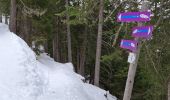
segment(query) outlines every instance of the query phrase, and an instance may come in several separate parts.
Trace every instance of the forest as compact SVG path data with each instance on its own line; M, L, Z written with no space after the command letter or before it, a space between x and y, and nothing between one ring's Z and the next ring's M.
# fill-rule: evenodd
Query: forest
M167 60L170 60L170 0L0 0L0 22L5 18L5 24L9 25L9 29L24 40L34 51L37 55L45 52L57 62L64 63L70 62L73 64L75 72L86 78L85 81L108 91L119 99L117 100L170 100L170 62ZM147 8L145 8L151 12L151 20L148 22L142 22L142 25L153 25L153 32L151 38L139 40L141 48L139 58L136 66L137 66L132 92L131 99L123 99L128 73L130 63L128 61L129 51L125 49L120 48L121 40L126 39L133 40L132 34L132 28L141 24L141 22L120 22L116 20L119 13L128 12L136 12L140 11L143 2L147 2Z

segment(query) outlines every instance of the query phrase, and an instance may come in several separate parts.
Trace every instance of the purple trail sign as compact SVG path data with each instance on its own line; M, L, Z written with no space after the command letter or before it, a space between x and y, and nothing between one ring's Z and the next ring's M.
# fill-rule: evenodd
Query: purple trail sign
M153 26L143 26L139 27L135 27L131 30L133 30L132 35L134 37L140 38L144 38L149 39L152 35L153 30Z
M119 13L117 17L117 21L120 22L139 22L146 21L144 22L149 21L152 19L150 19L151 13L151 12L146 11L144 12L131 12Z
M121 40L121 42L120 47L126 49L127 49L134 52L137 50L137 41L133 40L123 40L125 39Z

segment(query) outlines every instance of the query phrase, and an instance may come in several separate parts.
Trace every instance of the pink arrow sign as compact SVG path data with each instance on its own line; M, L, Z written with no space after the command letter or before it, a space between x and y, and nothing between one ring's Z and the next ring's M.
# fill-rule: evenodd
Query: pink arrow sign
M120 47L126 49L127 49L134 52L137 50L137 43L138 45L137 41L133 40L126 40L122 39L121 42Z
M119 13L117 17L117 21L120 22L137 22L148 21L152 20L150 19L151 13L151 12L146 11L144 12L131 12Z
M142 26L140 27L135 27L131 30L133 30L132 35L133 37L144 38L149 39L152 35L153 30L153 26Z

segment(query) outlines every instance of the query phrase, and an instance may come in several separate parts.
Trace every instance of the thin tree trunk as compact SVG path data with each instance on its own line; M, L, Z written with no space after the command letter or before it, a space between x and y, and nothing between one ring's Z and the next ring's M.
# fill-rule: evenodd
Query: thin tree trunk
M10 31L16 33L16 8L17 10L16 5L16 0L11 0L11 4L10 15L10 22L9 27Z
M80 73L83 77L85 74L85 65L86 57L86 53L87 39L87 26L85 26L85 29L83 39L84 37L83 43L80 49L80 70L79 75Z
M80 56L79 47L77 47L77 70L76 68L77 72L77 73L81 74L80 71Z
M2 23L2 13L0 11L0 23Z
M17 27L18 31L17 29L17 35L20 37L31 47L32 43L30 39L31 27L31 23L32 25L30 18L27 18L29 17L25 14L21 13L21 11L18 11L18 16L17 16L20 20L17 21Z
M29 40L29 21L27 15L24 15L24 34L23 32L24 38L23 38L26 42L26 43L30 45Z
M84 44L80 51L80 73L83 77L85 74L85 65L86 51L86 46Z
M170 100L170 78L168 81L168 100Z
M21 20L18 20L17 23L17 35L22 38L23 38L23 34L22 34L24 31L24 22L23 24L24 21L21 10L18 10L17 13L17 18Z
M55 22L56 26L55 24L56 30L54 35L53 44L53 54L54 60L59 62L60 61L59 48L59 34L60 30L59 32L60 25L59 18L57 17Z
M9 16L5 15L5 24L8 25L8 17Z
M59 62L60 61L59 50L59 43L58 38L59 40L58 35L58 33L56 33L54 37L53 44L53 57L55 61Z
M100 60L101 54L102 40L102 33L103 29L102 31L103 25L103 11L104 5L103 0L100 0L100 7L98 8L100 8L99 12L99 16L98 31L97 42L96 55L95 70L94 85L99 86L99 82L100 72Z
M122 23L119 28L115 35L115 38L113 43L112 46L115 46L119 36L121 30L123 26L123 23Z
M66 16L67 20L66 18L67 22L67 44L68 48L67 46L68 52L68 62L72 62L72 56L71 43L71 35L70 28L69 19L70 21L68 8L69 4L69 2L70 1L66 0L66 6L67 12Z
M66 29L64 24L61 23L60 30L61 28L61 33L63 35L60 35L60 39L59 44L61 44L60 47L59 51L60 57L60 62L64 63L67 62L67 44L65 40L67 40L66 33L63 31L62 30L65 30Z
M48 40L46 40L44 44L44 49L47 54L48 52Z

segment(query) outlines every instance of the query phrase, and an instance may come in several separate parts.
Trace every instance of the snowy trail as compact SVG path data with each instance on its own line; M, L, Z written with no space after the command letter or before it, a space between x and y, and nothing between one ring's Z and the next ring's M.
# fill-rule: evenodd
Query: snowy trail
M0 100L107 100L106 98L104 95L106 91L92 85L88 84L82 82L83 77L75 73L73 69L73 65L70 63L63 64L55 62L54 60L45 54L41 54L37 59L34 53L23 40L8 30L8 26L5 25L0 23ZM108 97L111 99L107 99L110 100L116 100L117 99L109 94Z

